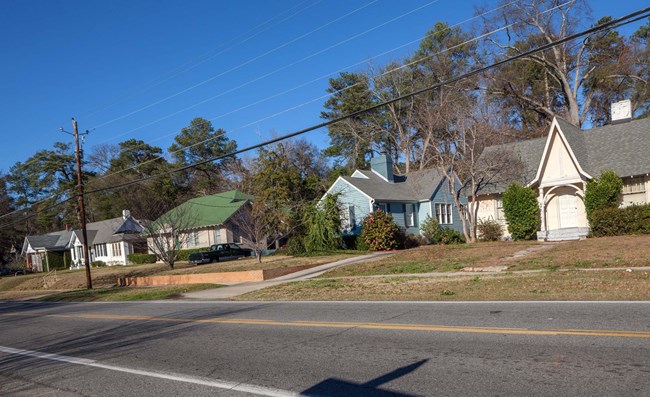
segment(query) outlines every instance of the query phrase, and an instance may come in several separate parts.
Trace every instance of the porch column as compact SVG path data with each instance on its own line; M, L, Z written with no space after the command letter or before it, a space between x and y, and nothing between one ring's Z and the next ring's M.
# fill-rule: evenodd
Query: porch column
M540 205L541 213L541 230L542 232L546 233L546 229L545 212L545 207L544 190L541 186L539 189L539 194L541 206Z

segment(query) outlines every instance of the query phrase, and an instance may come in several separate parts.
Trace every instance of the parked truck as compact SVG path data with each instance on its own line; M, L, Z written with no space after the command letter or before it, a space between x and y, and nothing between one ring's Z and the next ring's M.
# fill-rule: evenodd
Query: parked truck
M189 254L189 262L193 264L200 264L216 262L244 257L249 257L253 255L253 251L251 249L243 248L236 244L232 243L225 244L218 244L212 245L208 251L197 252Z

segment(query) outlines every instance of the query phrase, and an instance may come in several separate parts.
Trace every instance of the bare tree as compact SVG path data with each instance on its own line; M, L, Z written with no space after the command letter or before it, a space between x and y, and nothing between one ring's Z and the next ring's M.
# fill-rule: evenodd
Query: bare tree
M197 214L190 201L183 204L166 212L156 220L143 222L149 250L160 260L167 264L170 269L173 269L175 263L178 259L181 248L186 245L189 238L192 227L197 222Z
M477 195L491 186L518 177L522 170L520 161L509 146L494 146L508 141L508 134L503 133L503 125L495 125L493 113L488 108L469 113L465 112L460 109L450 109L442 115L444 123L436 119L436 126L439 130L430 146L435 149L431 154L443 173L447 182L462 223L464 236L468 242L475 242L477 237L478 209ZM464 197L468 198L467 207L463 203ZM493 146L489 151L483 149Z
M258 263L262 262L262 252L278 242L281 238L285 237L293 231L293 228L286 218L289 208L275 208L269 203L260 200L256 200L247 203L243 206L230 218L234 229L238 232L241 238L241 245L247 248L254 250Z

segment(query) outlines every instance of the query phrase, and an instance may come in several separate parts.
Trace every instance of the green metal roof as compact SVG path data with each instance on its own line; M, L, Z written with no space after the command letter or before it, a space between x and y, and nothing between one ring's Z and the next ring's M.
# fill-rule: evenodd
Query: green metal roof
M175 212L191 213L191 218L188 225L191 228L197 228L223 224L242 206L248 201L253 199L253 196L235 190L191 199L169 211L156 221L170 217L172 218Z

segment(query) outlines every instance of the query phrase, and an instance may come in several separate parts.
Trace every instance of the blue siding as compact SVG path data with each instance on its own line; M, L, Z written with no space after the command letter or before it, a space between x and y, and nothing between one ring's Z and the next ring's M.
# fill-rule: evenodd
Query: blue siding
M435 208L435 203L446 204L451 204L452 208L452 219L453 223L451 224L441 225L443 226L451 228L462 234L462 224L460 216L458 211L454 203L453 196L449 188L449 182L445 179L434 193L432 200L432 217L436 217ZM461 203L465 205L467 204L466 199L462 198Z
M354 207L355 223L355 228L351 230L344 230L344 234L359 234L361 230L361 225L364 218L371 212L369 198L359 191L343 180L339 178L328 192L332 194L339 193L339 202L345 212L350 206Z
M401 228L406 229L406 232L409 233L418 234L420 221L418 213L419 213L419 203L411 202L378 202L374 204L377 209L379 203L387 205L387 211L393 218L396 224ZM413 204L414 208L414 226L406 228L406 220L405 205L407 204Z
M418 204L419 205L419 209L417 213L418 222L417 220L418 231L419 233L419 227L427 218L427 216L431 216L430 213L430 202L423 202Z

